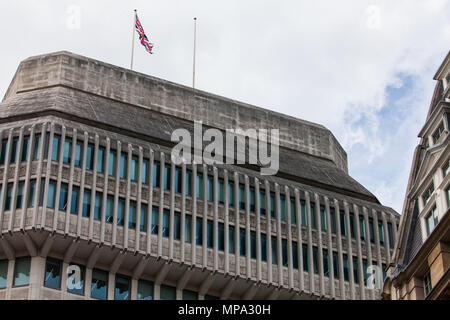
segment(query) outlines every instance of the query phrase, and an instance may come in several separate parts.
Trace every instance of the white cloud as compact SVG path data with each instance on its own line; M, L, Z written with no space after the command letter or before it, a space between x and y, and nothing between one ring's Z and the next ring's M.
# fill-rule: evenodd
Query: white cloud
M139 9L141 22L155 45L155 54L150 56L140 47L136 46L135 67L139 71L190 86L192 74L192 45L193 17L198 16L198 29L197 86L201 89L323 124L333 132L348 152L350 173L356 179L379 196L384 203L400 211L417 134L423 124L434 84L432 77L448 50L450 41L450 0L405 0L283 1L231 0L222 2L205 0L189 1L173 0L161 2L135 1L122 2L116 1L22 1L0 3L0 25L3 30L14 30L3 35L1 56L3 63L0 78L0 94L4 94L20 60L32 55L59 50L68 50L125 67L129 66L133 8ZM386 105L386 88L402 85L403 77L413 76L415 89L414 98L395 105ZM66 29L67 8L74 4L81 8L80 30ZM395 127L386 135L386 123L391 121ZM401 113L401 121L395 118Z

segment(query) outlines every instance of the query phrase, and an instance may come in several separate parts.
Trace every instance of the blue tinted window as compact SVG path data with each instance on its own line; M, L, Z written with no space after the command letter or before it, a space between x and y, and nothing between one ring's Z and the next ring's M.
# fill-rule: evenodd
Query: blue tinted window
M280 216L282 221L287 221L287 215L286 204L286 200L285 195L280 195Z
M286 239L282 239L282 262L283 266L288 266L288 248L287 241Z
M275 204L275 193L271 192L270 193L270 213L272 218L275 218L276 217Z
M239 242L240 254L241 256L245 256L246 254L246 234L245 229L239 229Z
M109 223L111 223L113 222L114 210L114 197L110 195L107 196L106 209L106 214L105 221Z
M229 182L228 185L228 195L229 207L234 206L234 196L235 198L234 191L234 184L233 182Z
M122 226L124 226L125 212L125 199L121 198L119 198L118 202L117 219L117 225Z
M188 171L186 171L186 182L185 180L186 186L186 195L188 196L192 196L192 172Z
M152 228L151 233L154 234L158 234L159 230L159 209L157 208L153 208L152 211Z
M86 159L86 169L89 170L93 170L94 160L94 146L90 144L87 146Z
M83 150L83 144L81 141L77 141L75 148L75 160L74 165L78 167L81 167L82 163L82 159L83 155L82 156Z
M48 190L47 207L50 208L54 208L55 206L55 200L56 182L54 181L49 181Z
M146 159L144 159L142 165L142 173L141 182L144 184L148 184L149 180L148 178L149 174L148 169L148 160Z
M320 207L320 212L321 226L321 230L325 232L326 232L328 227L327 224L326 210L325 207L321 206Z
M267 261L267 238L265 234L261 234L261 260L263 261Z
M207 183L207 201L208 201L212 202L214 199L214 178L212 176L208 176Z
M92 274L91 293L91 297L93 298L106 300L107 298L108 286L108 272L102 271L97 269L93 269Z
M61 283L61 261L48 258L47 257L45 269L45 273L44 286L56 289L60 289Z
M291 223L296 224L297 222L297 209L295 204L295 200L296 199L292 198L290 200L290 209Z
M68 195L68 186L66 183L62 183L60 189L59 208L60 211L66 211L67 207Z
M175 183L175 190L173 190L177 193L181 193L182 191L182 169L177 167L176 168L174 177Z
M12 144L10 159L10 163L15 163L16 161L19 149L18 138L14 138Z
M186 215L185 218L185 242L190 243L191 243L192 239L192 234L191 230L192 226L192 216L188 215Z
M137 296L138 300L153 300L154 294L154 284L151 282L143 280L139 280L138 283L138 291Z
M52 153L51 160L54 161L58 161L59 159L60 141L60 137L56 135L53 138Z
M148 205L143 203L141 204L140 221L140 231L146 232L147 230L147 223L148 209Z
M302 200L300 203L301 219L301 225L305 227L308 225L308 222L306 209L306 205L305 201Z
M20 181L17 187L16 204L16 209L20 209L22 208L24 192L24 181Z
M128 165L127 160L127 154L123 152L121 153L120 162L120 178L122 179L126 179L127 177L127 169Z
M5 160L7 152L8 141L7 139L3 139L1 143L0 158L0 165L4 165L5 164Z
M218 250L223 251L224 251L225 239L225 234L224 225L223 223L219 223L218 226Z
M309 258L308 249L306 245L304 243L302 246L303 264L303 271L308 272L309 272Z
M155 161L153 165L153 187L158 188L160 187L160 166L159 162Z
M298 245L296 242L292 242L292 249L293 267L294 269L298 269L299 268Z
M72 147L72 143L71 140L66 138L66 139L64 142L63 158L63 162L67 164L70 164L71 160Z
M131 181L136 181L138 180L139 172L139 159L137 156L133 156L132 158L131 165L131 178L130 176Z
M229 226L229 253L234 254L235 254L235 230L234 226Z
M130 201L129 210L129 216L128 227L132 229L135 229L136 227L137 211L136 202L134 201Z
M224 192L224 181L221 179L219 179L218 182L218 201L220 204L224 204L225 203Z
M245 188L245 186L241 184L239 186L239 208L240 210L244 210L246 209L245 204L246 206Z
M72 190L71 203L71 213L72 213L76 214L78 211L78 205L79 191L79 187L74 186Z
M196 192L197 198L202 199L203 199L204 193L203 176L202 172L197 174L196 189L197 189Z
M96 191L95 196L94 215L94 219L98 221L102 220L101 219L102 207L102 200L103 196L102 193Z
M86 189L84 192L83 199L82 217L88 217L90 216L91 202L91 190Z
M256 232L252 231L251 230L250 239L250 245L251 257L252 259L256 259L257 254L256 243Z
M0 289L2 289L6 288L7 277L8 271L8 260L1 260L0 263Z
M163 218L162 235L164 237L169 237L170 231L170 211L166 209L164 209L163 212Z
M112 151L111 149L109 157L108 172L109 176L115 176L116 171L117 159L116 153L113 149Z
M105 154L105 148L101 147L100 146L98 150L97 165L97 172L103 174L104 172Z
M25 257L21 258L16 258L14 265L13 287L30 285L29 284L30 270L31 258L29 257Z
M130 300L130 295L131 279L127 277L119 275L116 275L115 280L114 300Z
M177 212L175 212L174 215L174 239L176 240L180 240L181 238L181 214Z
M35 137L34 143L33 154L33 160L38 160L40 156L40 151L41 143L42 137L41 139L41 134L37 134ZM2 149L3 151L3 148Z
M250 212L255 212L255 192L254 188L250 188L249 192L250 208Z
M272 259L272 263L274 264L278 264L278 258L277 251L278 253L277 246L277 238L272 236L271 239L271 243Z
M30 140L30 138L28 137L24 137L23 140L22 150L21 161L24 162L28 160L28 151Z
M203 243L203 227L202 220L201 218L197 218L196 223L196 245L202 245Z
M170 190L171 186L171 167L169 165L165 165L164 170L164 190Z
M260 193L260 214L262 215L266 215L266 194L264 190L261 190Z
M68 292L80 295L84 295L85 281L85 266L70 264L73 269L68 275L67 284L68 282L67 290ZM75 273L79 272L79 278L77 274Z
M36 180L31 180L30 183L29 188L29 192L28 207L34 207L34 204L36 192ZM0 194L1 192L1 185L0 187Z
M209 248L213 248L214 244L213 222L208 220L207 223L207 247Z

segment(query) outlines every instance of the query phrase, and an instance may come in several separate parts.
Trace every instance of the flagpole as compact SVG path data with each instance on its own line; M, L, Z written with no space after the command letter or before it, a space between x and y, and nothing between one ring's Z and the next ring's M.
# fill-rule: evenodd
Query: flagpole
M131 60L131 64L130 69L133 70L133 66L134 52L135 34L135 29L136 19L137 11L138 10L134 9L134 16L132 32L132 45Z
M194 45L193 62L193 82L192 86L194 90L195 88L195 78L196 60L196 25L197 19L198 18L194 17Z

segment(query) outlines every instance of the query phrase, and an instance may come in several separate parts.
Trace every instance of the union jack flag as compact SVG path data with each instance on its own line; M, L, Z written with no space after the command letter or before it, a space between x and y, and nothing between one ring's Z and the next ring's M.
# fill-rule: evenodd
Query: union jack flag
M148 53L153 54L152 50L153 46L153 43L150 43L138 18L137 14L136 12L135 21L135 27L140 39L140 43L144 46Z

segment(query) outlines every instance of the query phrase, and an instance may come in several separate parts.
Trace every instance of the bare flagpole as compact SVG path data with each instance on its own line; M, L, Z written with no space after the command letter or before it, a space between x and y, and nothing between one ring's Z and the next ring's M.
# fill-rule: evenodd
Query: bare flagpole
M138 10L134 9L133 27L132 32L133 30L132 39L132 45L131 60L131 64L130 69L133 70L133 64L134 52L135 34L135 29L136 19L137 11Z
M196 25L197 19L198 18L194 17L194 46L193 63L193 82L192 86L194 90L195 88L195 78L196 60Z

